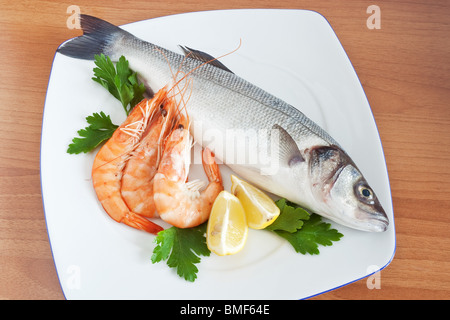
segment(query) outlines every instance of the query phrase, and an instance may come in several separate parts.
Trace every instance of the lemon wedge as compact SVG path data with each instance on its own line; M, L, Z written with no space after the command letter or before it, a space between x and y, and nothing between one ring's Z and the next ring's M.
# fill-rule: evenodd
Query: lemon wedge
M220 256L229 255L234 254L242 250L247 239L248 229L245 212L238 198L226 191L222 191L217 197L214 202L208 222L207 227L206 242L209 250Z
M262 229L273 223L280 214L280 210L272 199L262 191L249 183L231 174L231 180L232 184L231 191L240 201L246 214L247 222L249 227L255 229Z

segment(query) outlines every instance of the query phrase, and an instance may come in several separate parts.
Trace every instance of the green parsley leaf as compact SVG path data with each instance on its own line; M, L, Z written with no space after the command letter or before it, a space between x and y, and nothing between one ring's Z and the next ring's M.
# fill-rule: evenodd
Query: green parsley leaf
M94 63L98 66L93 69L94 73L93 80L99 83L109 91L114 97L120 101L127 115L128 115L135 105L143 99L143 95L145 91L145 87L144 84L139 84L137 78L137 74L130 69L128 60L126 60L124 56L121 56L115 67L114 65L109 57L102 54L100 55L95 55Z
M280 209L280 215L274 223L266 228L266 229L274 232L288 241L296 251L302 254L319 254L318 245L327 246L331 246L334 241L339 241L343 234L339 233L336 229L330 229L331 224L323 222L321 217L316 214L310 214L305 210L299 206L289 202L284 199L281 199L275 203Z
M320 253L318 247L319 244L325 246L330 246L334 243L331 241L339 241L343 234L339 233L336 229L330 229L331 224L323 222L322 221L320 216L316 214L312 214L309 220L306 221L301 229L293 233L282 231L274 231L280 236L289 241L296 251L302 254L310 253L311 255Z
M69 146L67 152L70 154L78 154L82 152L86 153L96 148L100 144L104 141L110 138L118 126L112 123L110 116L105 115L102 111L101 114L95 113L91 116L86 117L86 121L88 122L89 126L76 132L81 138L77 137L73 138L72 142Z
M206 244L206 239L205 235L207 223L205 223L197 227L184 229L173 227L167 229L159 232L155 239L156 246L153 251L153 254L151 258L152 263L156 263L167 259L167 265L172 268L176 268L178 275L188 281L194 282L197 277L198 269L195 265L201 261L200 256L209 256L210 252Z
M265 228L266 230L275 231L275 230L286 231L292 233L303 227L304 221L309 219L310 215L306 210L300 207L295 207L291 205L287 204L286 199L281 199L276 202L276 204L280 209L280 215L272 224Z

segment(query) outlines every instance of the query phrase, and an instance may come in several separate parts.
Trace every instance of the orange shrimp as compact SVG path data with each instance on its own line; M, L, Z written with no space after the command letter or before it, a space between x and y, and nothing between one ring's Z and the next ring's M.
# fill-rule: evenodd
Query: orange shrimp
M149 123L153 115L156 108L159 108L161 100L166 97L167 92L161 89L152 100L145 99L135 106L131 113L99 151L96 156L93 164L92 175L93 185L98 198L108 215L114 220L125 224L134 228L143 230L155 234L163 229L163 228L132 211L125 202L121 194L121 189L123 170L130 155L139 144L139 142Z
M156 233L164 229L144 217L157 217L158 213L163 220L181 228L194 227L208 220L214 200L223 189L222 179L219 168L208 148L203 151L202 161L209 183L205 190L199 192L204 183L198 180L187 182L190 163L190 150L192 146L192 138L189 132L189 122L187 116L186 106L188 99L184 95L192 83L187 76L198 67L186 74L182 73L180 66L176 73L172 72L173 82L169 90L165 87L159 90L152 100L144 100L136 106L126 120L100 150L95 158L92 173L93 184L98 198L108 215L116 221L152 233ZM169 134L175 123L179 123L178 127ZM183 109L186 113L186 117L180 114ZM164 112L158 109L164 105ZM163 142L168 135L168 141ZM164 143L164 153L161 152Z
M128 160L124 170L122 178L121 193L127 205L132 211L145 217L154 218L158 217L155 206L153 196L153 178L157 171L162 154L164 142L172 127L170 120L171 118L168 113L172 111L170 107L164 109L164 104L161 104L160 109L155 116L141 140L139 144Z
M219 193L224 189L219 168L212 154L209 149L204 149L202 159L204 170L208 178L209 182L208 186L201 192L198 190L204 185L203 181L195 180L190 182L186 182L188 177L189 171L191 153L192 141L188 128L188 124L183 118L177 128L172 131L166 142L163 155L157 173L154 178L154 184L153 188L155 204L161 219L179 228L187 228L196 226L206 221L209 217L213 203Z

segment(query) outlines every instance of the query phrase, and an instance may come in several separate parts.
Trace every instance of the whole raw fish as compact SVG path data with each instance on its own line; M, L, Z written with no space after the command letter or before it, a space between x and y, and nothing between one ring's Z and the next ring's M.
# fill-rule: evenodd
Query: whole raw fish
M98 18L82 15L80 21L85 35L67 41L57 51L73 58L94 59L94 55L102 53L117 61L123 54L129 62L130 68L137 72L151 90L155 92L166 85L189 86L191 94L187 106L192 123L191 132L198 143L213 150L217 158L229 166L245 179L267 191L308 208L312 211L346 226L360 230L380 232L387 230L389 221L377 197L355 164L348 155L331 136L297 109L236 75L217 60L200 51L182 47L184 54L178 54L140 39L120 28Z

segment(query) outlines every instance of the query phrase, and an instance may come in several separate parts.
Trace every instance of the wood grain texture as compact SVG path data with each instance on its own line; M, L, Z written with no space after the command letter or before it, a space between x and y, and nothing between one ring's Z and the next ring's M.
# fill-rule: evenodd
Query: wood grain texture
M450 3L446 1L411 0L407 1L312 1L284 0L276 2L264 0L243 0L127 1L0 1L0 59L2 66L0 81L0 299L64 299L53 262L45 221L41 196L39 158L43 107L53 56L60 43L80 34L80 30L69 30L66 25L68 5L76 4L85 13L101 17L115 24L122 24L167 15L193 11L238 8L285 8L314 10L322 14L330 23L347 53L361 81L377 123L385 153L392 191L397 238L396 254L391 264L381 272L381 289L368 289L364 279L312 299L450 299L450 217L448 213L450 205L450 156L450 23ZM367 16L366 9L371 3L381 7L381 30L369 30L366 25Z

